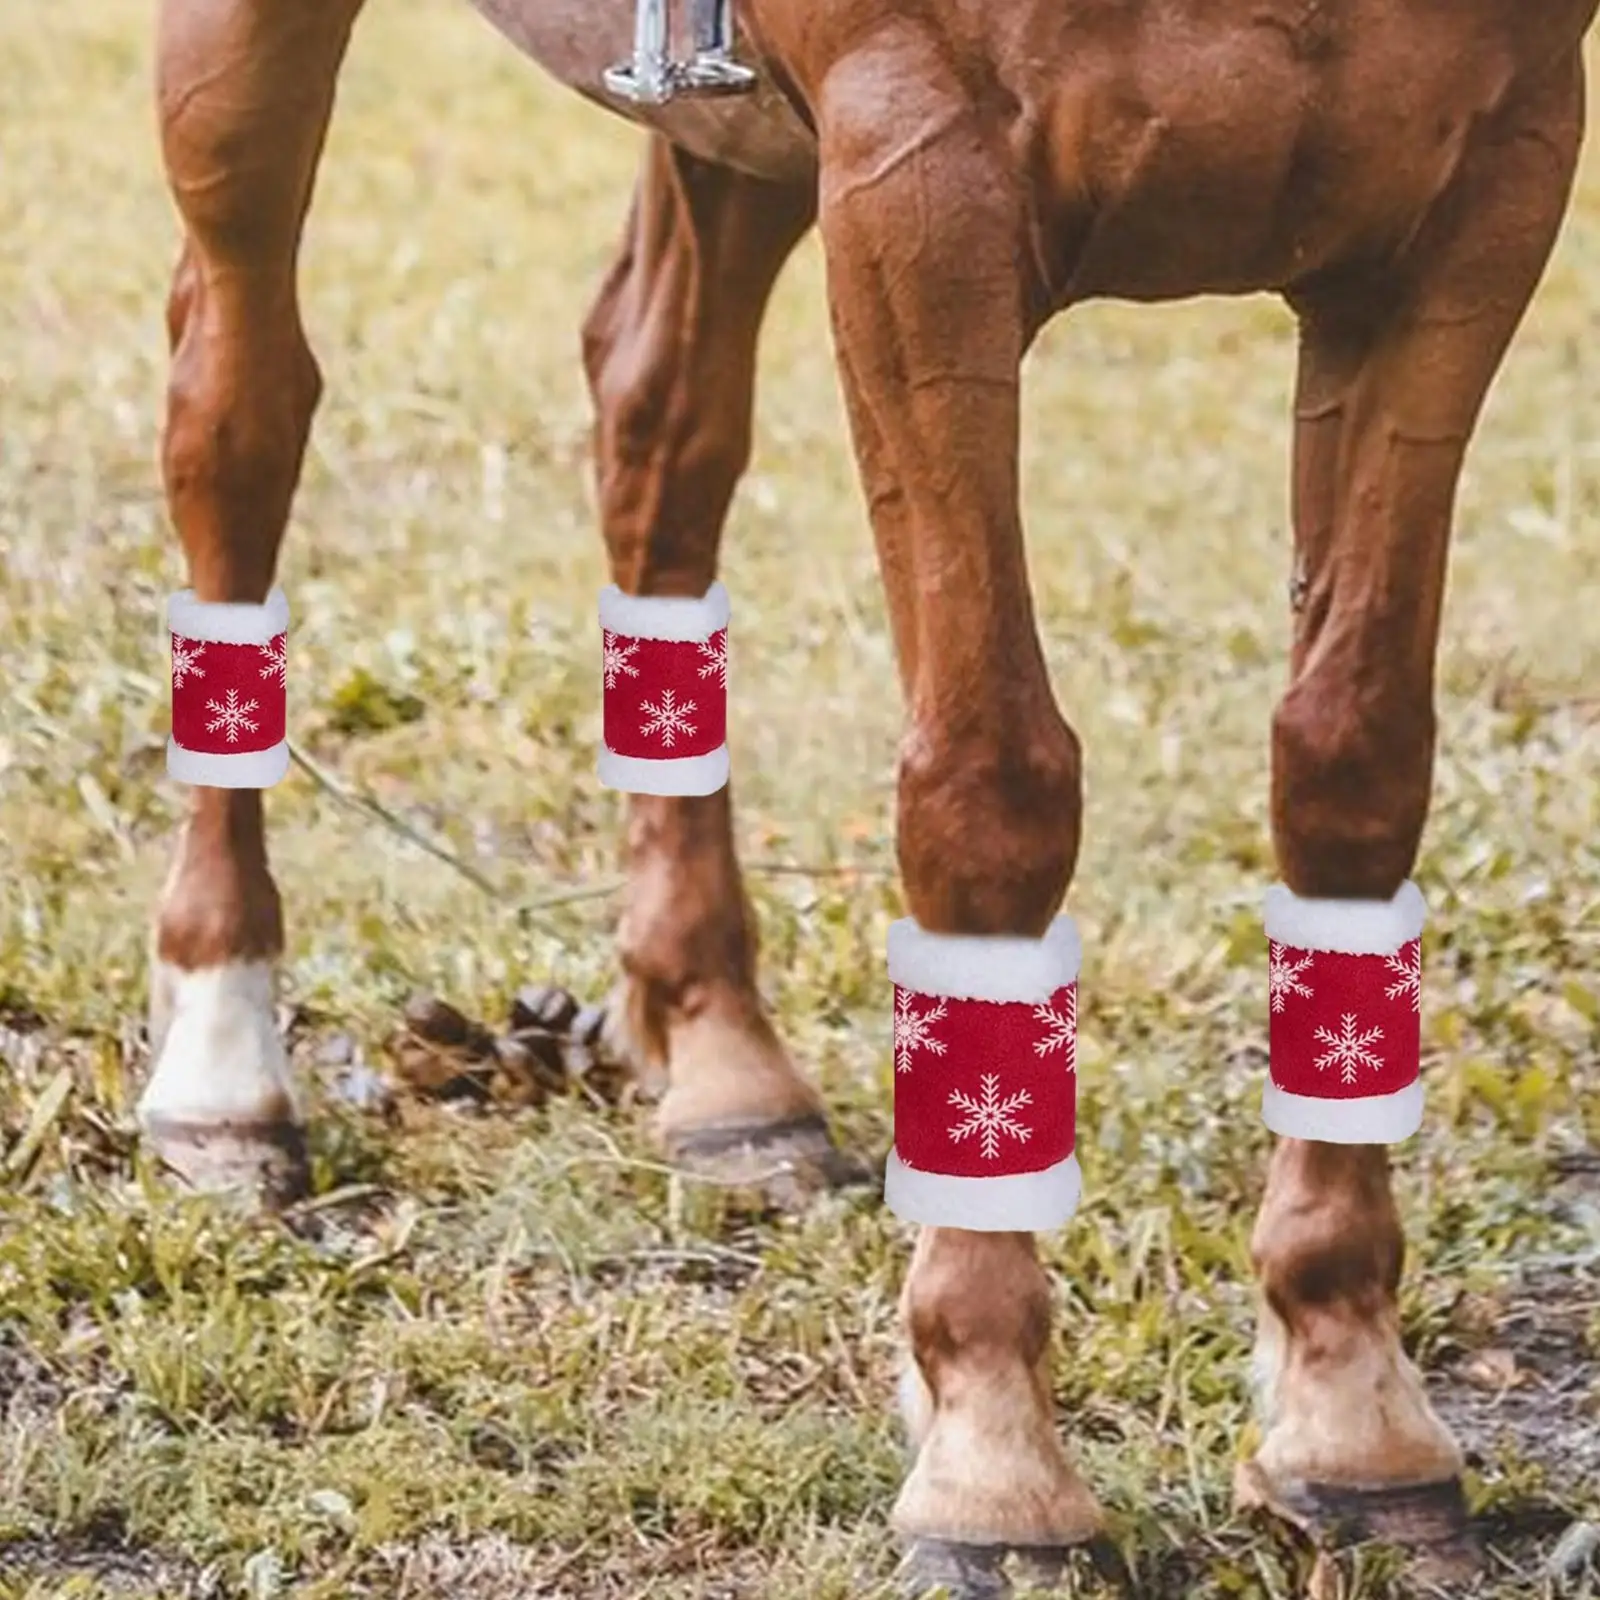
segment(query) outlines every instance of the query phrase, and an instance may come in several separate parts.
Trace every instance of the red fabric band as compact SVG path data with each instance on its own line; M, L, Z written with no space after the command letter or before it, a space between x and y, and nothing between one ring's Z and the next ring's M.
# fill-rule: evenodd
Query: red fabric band
M650 760L673 760L712 753L726 743L727 629L722 628L703 641L685 641L638 637L608 630L603 632L603 734L605 746L619 755Z
M175 743L187 750L204 754L231 755L270 750L286 736L286 635L280 634L264 645L197 641L175 633L172 637L172 730Z
M896 985L894 1031L894 1145L901 1163L918 1171L957 1177L998 1177L1042 1171L1068 1158L1075 1148L1076 982L1058 988L1046 1004L1006 1003L933 995Z
M1352 1100L1392 1094L1418 1079L1420 1063L1421 940L1413 939L1391 954L1354 954L1306 949L1275 941L1270 942L1269 997L1270 1072L1273 1083L1291 1094L1318 1099Z

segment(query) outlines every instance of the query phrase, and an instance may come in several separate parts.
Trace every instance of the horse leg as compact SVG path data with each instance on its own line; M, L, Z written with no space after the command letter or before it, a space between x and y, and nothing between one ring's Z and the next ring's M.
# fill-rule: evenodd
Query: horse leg
M1462 458L1489 385L1542 271L1565 209L1581 126L1581 83L1571 62L1505 133L1482 143L1401 266L1366 284L1321 288L1296 298L1303 331L1296 432L1296 542L1305 584L1293 652L1292 683L1276 712L1273 731L1273 824L1282 877L1295 894L1332 901L1390 898L1413 867L1428 805L1434 740L1433 676L1453 501ZM1471 1560L1459 1487L1460 1454L1400 1344L1397 1296L1404 1246L1384 1146L1282 1140L1275 1151L1252 1245L1263 1297L1257 1357L1264 1426L1258 1455L1240 1470L1240 1494L1317 1529L1334 1523L1431 1552L1439 1565Z
M900 752L897 840L908 911L928 934L1041 940L1061 903L1077 860L1081 800L1078 741L1056 707L1034 624L1019 511L1019 364L1034 330L1025 193L1008 150L988 133L939 58L894 61L892 73L866 49L829 75L820 101L821 221L841 375L886 591L908 721ZM1009 1548L1058 1551L1096 1536L1102 1515L1056 1435L1048 1368L1050 1294L1031 1233L928 1226L920 1232L901 1302L912 1357L902 1395L917 1456L895 1506L894 1525L912 1541L909 1575L967 1597L1000 1593L997 1557ZM898 120L884 116L879 85L916 81Z
M321 381L299 320L295 257L345 46L360 0L163 0L158 31L158 94L163 155L186 235L167 310L172 362L162 457L167 495L197 601L261 604L268 595ZM303 1180L302 1144L287 1062L274 1017L273 967L283 948L282 913L267 861L260 790L197 787L156 921L151 992L151 1036L155 1067L138 1108L148 1136L166 1162L193 1183L208 1187L245 1181L290 1191Z
M701 161L655 137L647 149L623 243L584 326L584 357L596 411L595 449L602 527L613 581L628 595L695 598L705 594L716 577L721 528L750 452L758 334L773 284L815 214L812 190L770 184ZM611 1032L644 1081L666 1086L658 1112L658 1130L674 1158L729 1173L772 1167L777 1157L796 1158L824 1177L838 1168L818 1098L775 1033L756 988L757 934L732 844L731 784L706 796L629 795L628 896L618 935L623 978L611 1009Z

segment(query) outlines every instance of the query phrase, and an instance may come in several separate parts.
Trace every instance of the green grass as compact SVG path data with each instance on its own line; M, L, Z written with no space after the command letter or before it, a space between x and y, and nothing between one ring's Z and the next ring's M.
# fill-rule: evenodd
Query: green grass
M161 601L184 577L153 466L165 370L160 308L176 238L151 132L149 6L62 0L0 12L0 1004L45 1026L0 1036L0 1148L13 1152L0 1209L0 1595L609 1596L855 1600L886 1591L901 1445L889 1411L908 1230L861 1196L777 1222L658 1169L638 1118L568 1104L513 1118L415 1108L395 1127L318 1095L317 1189L371 1186L287 1229L169 1194L132 1155L147 926L184 796L166 777ZM299 1054L314 1087L320 1041L341 1032L372 1062L408 988L427 984L487 1016L532 977L599 995L611 976L613 899L533 903L614 881L620 800L595 786L594 597L605 575L592 506L576 328L621 225L638 138L543 81L459 4L381 0L357 33L305 254L306 317L329 383L281 572L294 609L295 729L325 766L476 866L493 896L294 773L268 801L274 862L291 915L287 989L316 1019ZM1230 1466L1247 1435L1248 1233L1263 1174L1261 890L1273 873L1265 816L1268 714L1284 679L1289 319L1260 303L1091 309L1054 327L1029 366L1025 458L1035 586L1058 694L1087 746L1088 822L1072 907L1086 942L1079 1147L1088 1189L1080 1220L1045 1244L1055 1288L1058 1404L1149 1593L1204 1597L1299 1593L1306 1555L1229 1512ZM1431 903L1426 1131L1397 1157L1409 1241L1406 1334L1473 1449L1472 1491L1503 1552L1484 1593L1526 1595L1561 1518L1600 1515L1600 1207L1552 1159L1600 1142L1600 363L1600 170L1591 159L1559 255L1489 408L1463 489L1441 674L1443 750L1420 879ZM746 857L858 870L754 877L769 996L849 1143L877 1157L889 1142L884 927L899 908L891 842L898 701L883 610L827 348L819 257L808 245L783 282L765 340L757 458L734 511L724 573L736 605L741 681L731 731ZM1525 1380L1500 1397L1464 1376L1485 1347L1512 1348ZM1367 1555L1344 1566L1350 1596L1408 1593ZM37 1113L36 1155L15 1155Z

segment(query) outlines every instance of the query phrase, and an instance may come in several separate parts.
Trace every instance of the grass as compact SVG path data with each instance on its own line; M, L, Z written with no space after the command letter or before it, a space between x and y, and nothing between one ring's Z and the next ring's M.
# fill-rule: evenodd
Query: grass
M487 1118L416 1106L391 1125L326 1092L330 1040L374 1063L401 997L424 984L485 1015L532 977L598 996L610 971L619 800L595 786L594 595L605 578L591 501L576 328L620 227L638 139L542 80L459 4L384 0L357 31L305 254L305 313L329 383L281 571L295 611L295 731L328 771L475 867L480 887L296 772L269 799L272 853L292 919L286 987L302 1009L320 1208L286 1229L165 1192L132 1147L148 925L184 794L166 779L161 600L184 576L153 468L164 375L160 306L176 240L151 132L149 6L67 0L0 12L0 1021L0 1596L738 1596L814 1600L887 1594L900 1443L889 1413L908 1229L861 1196L778 1221L660 1170L637 1118L578 1106ZM1248 1234L1267 1149L1257 1112L1265 1021L1257 899L1273 870L1265 820L1267 728L1287 641L1285 463L1293 329L1272 303L1090 309L1054 327L1028 368L1026 464L1035 589L1057 688L1088 749L1086 846L1070 901L1087 945L1079 1146L1088 1188L1081 1220L1045 1244L1058 1301L1055 1372L1060 1409L1149 1594L1210 1597L1301 1593L1306 1553L1230 1514L1231 1461L1247 1443ZM1407 1234L1406 1335L1473 1451L1472 1492L1500 1551L1483 1593L1527 1595L1562 1522L1600 1515L1600 1210L1570 1154L1600 1145L1600 470L1599 169L1591 158L1556 262L1490 405L1463 490L1441 669L1442 755L1420 879L1431 903L1426 1131L1397 1155ZM764 347L758 456L735 509L724 573L738 610L740 691L731 728L745 857L830 869L754 876L770 998L851 1146L878 1155L889 1142L884 926L899 909L890 832L898 708L886 625L828 352L817 251L807 246L782 284ZM1408 1594L1379 1556L1341 1568L1347 1596Z

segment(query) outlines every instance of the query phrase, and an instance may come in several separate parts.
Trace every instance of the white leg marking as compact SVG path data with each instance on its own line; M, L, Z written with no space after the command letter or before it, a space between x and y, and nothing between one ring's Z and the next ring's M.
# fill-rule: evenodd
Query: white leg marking
M276 1023L274 972L269 962L233 962L191 972L158 961L152 967L152 1044L157 1054L156 1066L139 1104L140 1116L187 1122L299 1120L289 1066Z

